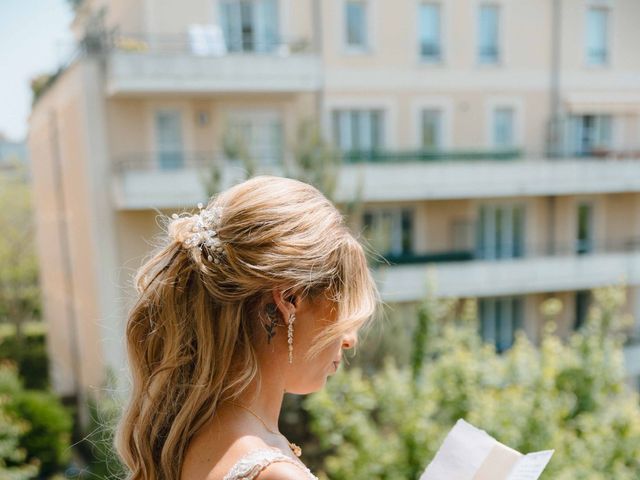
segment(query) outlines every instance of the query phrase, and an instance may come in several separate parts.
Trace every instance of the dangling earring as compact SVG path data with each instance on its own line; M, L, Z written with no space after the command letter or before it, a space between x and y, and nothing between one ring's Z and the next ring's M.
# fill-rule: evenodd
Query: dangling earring
M292 364L293 362L293 324L295 320L295 313L291 313L289 317L288 328L288 347L289 363Z

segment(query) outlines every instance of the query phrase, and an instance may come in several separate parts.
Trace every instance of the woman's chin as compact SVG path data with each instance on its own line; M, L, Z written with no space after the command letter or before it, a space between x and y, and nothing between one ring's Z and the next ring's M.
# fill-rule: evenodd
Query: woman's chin
M286 391L293 394L300 395L306 395L311 394L323 389L326 383L327 377L325 376L321 381L313 385L299 385L292 388L288 388Z

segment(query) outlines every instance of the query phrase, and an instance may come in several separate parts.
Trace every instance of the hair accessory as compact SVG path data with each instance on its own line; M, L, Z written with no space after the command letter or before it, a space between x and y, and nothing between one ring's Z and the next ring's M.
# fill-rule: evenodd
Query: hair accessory
M185 240L184 245L189 248L206 246L209 250L207 257L209 261L220 264L219 256L224 254L222 243L217 234L218 229L222 213L222 207L213 207L209 209L204 208L202 203L198 203L199 213L192 215L193 221L192 234ZM172 218L176 219L180 216L173 213Z
M293 324L295 320L295 313L291 313L289 317L288 330L288 349L289 363L292 364L293 362Z

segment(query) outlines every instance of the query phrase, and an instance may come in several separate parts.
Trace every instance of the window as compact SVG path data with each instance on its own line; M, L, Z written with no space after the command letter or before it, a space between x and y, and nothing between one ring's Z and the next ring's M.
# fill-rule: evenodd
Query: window
M587 20L586 51L587 63L591 65L605 65L608 61L609 56L608 39L608 21L609 13L607 9L603 8L589 8L587 12Z
M478 23L478 60L480 64L494 64L499 62L499 7L495 5L481 5L479 10Z
M362 49L366 49L368 41L367 36L367 6L364 0L359 1L347 1L345 5L345 14L346 44L348 48Z
M384 135L383 130L384 126L382 110L373 109L371 110L337 110L333 112L333 134L337 147L344 152L370 152L384 147Z
M278 0L223 0L221 4L221 23L228 51L233 52L271 52L277 48L279 41Z
M613 147L613 124L612 115L574 115L569 118L569 146L570 154L581 156L592 156L606 153Z
M155 112L155 134L157 153L157 161L160 169L171 169L182 168L184 161L184 154L182 138L182 133L181 116L179 111L169 110L163 110Z
M591 292L588 290L581 290L575 292L575 315L574 328L575 330L579 329L584 325L587 318L587 315L591 300Z
M514 109L509 107L499 107L494 110L493 115L493 146L497 148L513 148L515 145L514 122L515 116Z
M479 208L476 235L476 257L483 259L515 258L524 256L524 224L525 214L523 205L483 205Z
M578 254L585 254L593 251L594 245L593 230L593 205L586 203L582 203L578 205L577 214L577 228L576 247L575 252Z
M366 211L363 216L363 221L365 233L375 251L383 255L392 257L413 253L413 211L409 209L377 209Z
M442 110L429 108L422 110L421 121L421 145L423 149L432 149L437 150L442 148Z
M260 165L275 165L281 163L283 155L283 127L281 119L277 113L271 112L250 112L244 113L236 112L230 115L229 122L229 132L230 138L239 142L241 147L245 148L253 160L257 160Z
M480 331L481 337L485 342L494 344L498 352L503 352L513 345L515 338L515 333L519 330L523 328L523 297L497 297L493 298L480 298L478 304L479 309Z
M441 61L442 57L441 40L441 13L440 5L433 3L424 3L420 5L419 15L420 55L423 60L433 62Z

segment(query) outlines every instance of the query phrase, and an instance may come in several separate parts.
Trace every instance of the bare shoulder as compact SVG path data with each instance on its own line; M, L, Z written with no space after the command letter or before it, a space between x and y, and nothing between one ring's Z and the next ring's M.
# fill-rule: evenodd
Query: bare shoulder
M218 480L224 477L224 476L238 460L251 451L262 449L269 448L268 444L263 441L260 437L251 435L242 435L227 445L227 448L218 452L214 462L209 463L206 469L207 471L206 480Z
M266 467L258 476L256 480L299 480L308 478L305 471L300 467L288 462L275 462Z

